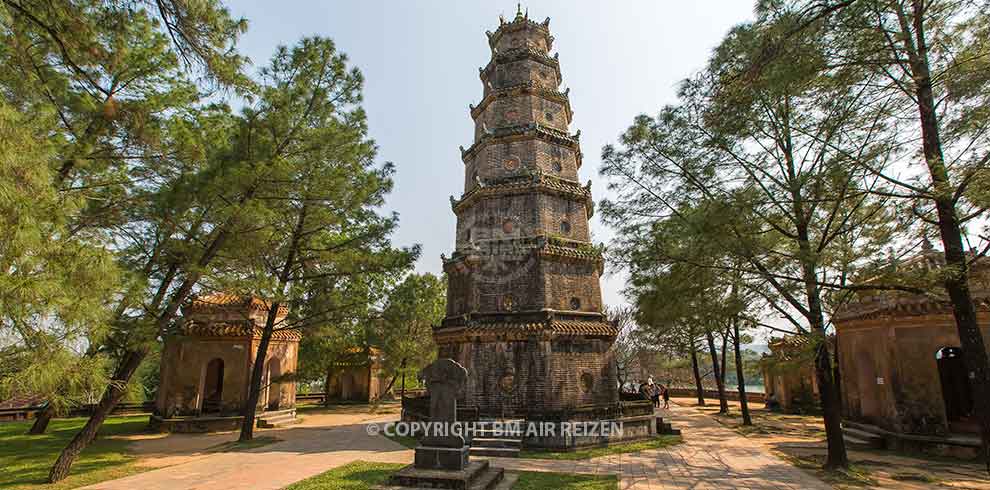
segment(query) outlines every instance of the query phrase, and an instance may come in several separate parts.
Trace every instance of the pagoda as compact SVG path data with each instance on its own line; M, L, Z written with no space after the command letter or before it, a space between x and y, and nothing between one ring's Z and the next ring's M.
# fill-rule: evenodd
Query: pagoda
M549 30L550 19L536 23L520 10L511 22L501 18L496 32L487 32L492 59L478 71L484 90L479 104L469 106L475 129L473 145L461 149L465 177L462 195L449 198L457 220L455 251L443 264L449 282L446 318L433 330L441 358L453 358L470 372L463 406L475 407L483 417L531 416L535 413L565 412L576 407L612 405L619 401L612 347L618 331L604 319L599 279L604 264L601 250L590 242L589 219L595 210L589 182L582 186L578 174L582 161L579 136L568 131L573 114L567 90L562 91L558 55L550 55L554 39Z

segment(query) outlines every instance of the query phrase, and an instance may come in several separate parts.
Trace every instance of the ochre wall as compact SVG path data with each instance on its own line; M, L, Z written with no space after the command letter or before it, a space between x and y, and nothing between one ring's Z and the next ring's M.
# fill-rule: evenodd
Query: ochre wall
M944 434L948 430L935 352L944 347L960 347L954 317L949 312L918 315L903 315L841 321L836 320L844 416L854 420L869 422L896 432L923 434ZM990 313L982 312L978 316L985 342L990 339ZM883 378L883 384L878 384L877 378Z
M167 338L162 354L160 369L161 380L155 408L159 414L196 415L201 412L206 366L212 359L223 359L224 370L221 412L234 414L240 410L245 400L258 341L247 338L204 338L189 336L175 335ZM277 356L283 374L296 369L299 342L274 340L270 345L266 363ZM294 406L295 394L295 383L283 383L274 389L279 389L281 409ZM268 400L263 391L261 399L262 405Z

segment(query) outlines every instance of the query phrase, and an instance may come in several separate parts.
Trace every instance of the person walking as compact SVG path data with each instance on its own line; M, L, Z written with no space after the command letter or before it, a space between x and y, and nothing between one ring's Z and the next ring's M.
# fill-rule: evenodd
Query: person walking
M663 404L663 408L665 409L669 409L669 405L670 397L669 389L665 386L663 386L662 389L661 396L662 394Z

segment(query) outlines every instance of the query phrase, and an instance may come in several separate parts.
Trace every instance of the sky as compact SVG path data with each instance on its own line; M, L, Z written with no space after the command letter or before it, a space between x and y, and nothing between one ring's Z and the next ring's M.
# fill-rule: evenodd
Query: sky
M477 68L488 63L491 55L485 31L498 29L500 13L511 21L518 7L515 1L441 0L308 0L230 0L231 13L249 20L249 28L239 47L259 67L268 60L278 45L290 45L303 37L317 35L333 38L337 46L365 76L364 105L369 120L370 136L378 142L380 160L396 164L395 185L384 211L399 213L400 226L392 241L398 246L421 244L423 253L416 266L417 272L442 272L440 254L451 254L454 244L455 219L447 196L459 197L463 184L463 167L458 146L470 147L473 127L467 105L480 102L482 87ZM752 19L753 0L643 0L639 1L543 0L523 2L522 6L536 22L550 17L555 50L559 53L563 82L561 89L569 87L574 116L570 132L580 129L583 165L580 171L582 183L590 178L595 201L605 198L606 181L598 175L602 146L615 142L638 114L655 114L663 105L675 102L677 83L703 67L712 50L732 26ZM605 305L622 305L625 274L608 268L601 281ZM593 241L608 243L615 234L595 216L591 222Z

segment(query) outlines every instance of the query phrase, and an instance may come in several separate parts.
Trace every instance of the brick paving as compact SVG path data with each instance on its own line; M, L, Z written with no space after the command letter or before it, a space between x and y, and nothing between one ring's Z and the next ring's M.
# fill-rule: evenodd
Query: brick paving
M813 476L798 469L769 452L765 446L724 427L707 415L693 409L671 405L673 409L662 415L672 419L675 426L684 432L684 443L670 447L633 453L613 455L582 461L565 461L493 458L494 463L510 470L541 471L620 475L620 490L728 489L747 490L826 490L832 488Z
M828 490L829 486L770 453L765 446L721 426L710 417L691 408L674 406L668 414L676 426L684 431L685 443L670 447L579 461L492 458L493 462L510 470L620 475L620 490L730 489L745 490ZM90 490L118 490L233 489L274 490L352 461L410 463L413 452L381 436L368 437L363 423L346 419L346 425L315 426L316 420L278 434L284 441L247 451L209 454L188 462L86 487ZM333 418L320 417L319 423L325 423Z

